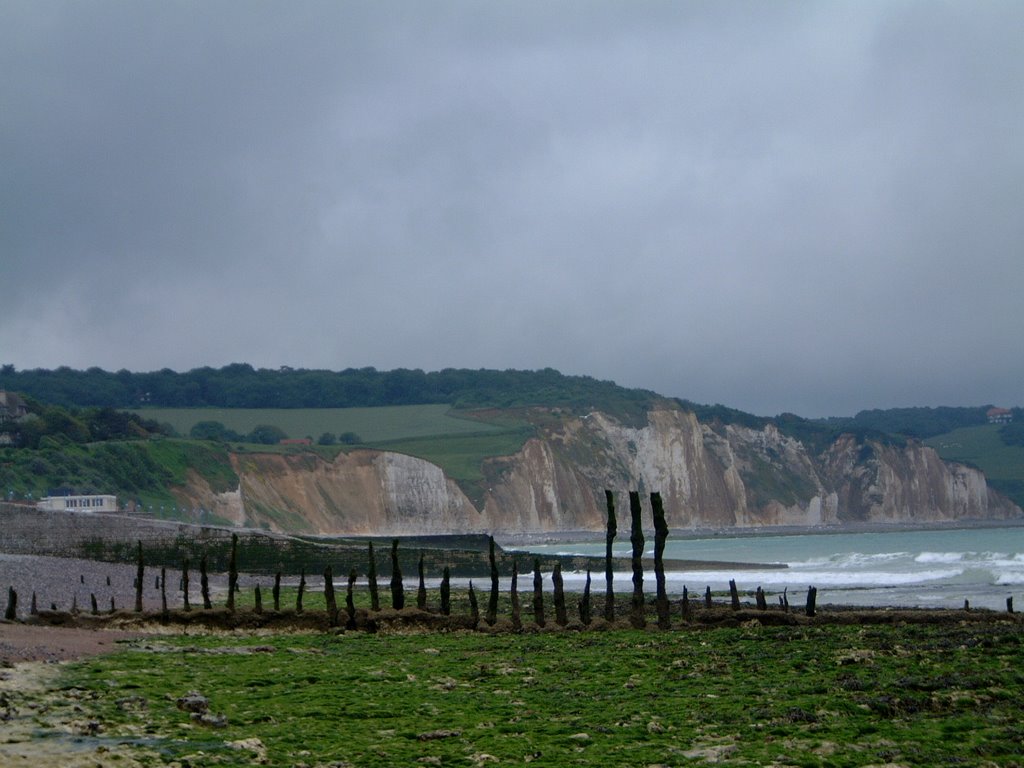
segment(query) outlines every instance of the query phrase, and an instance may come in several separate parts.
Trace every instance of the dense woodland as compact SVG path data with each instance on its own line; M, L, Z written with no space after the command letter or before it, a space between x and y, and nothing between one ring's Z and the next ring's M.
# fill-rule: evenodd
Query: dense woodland
M119 413L117 409L145 407L290 408L333 408L444 404L459 408L563 407L579 412L599 410L627 421L641 421L648 408L665 399L648 390L627 388L585 376L568 376L549 368L535 371L447 369L435 372L404 369L381 371L372 368L348 369L338 372L289 368L259 369L238 362L218 369L203 367L181 373L166 369L154 372L106 371L95 367L82 371L69 368L18 370L11 364L0 366L0 388L26 395L42 421L26 428L22 445L34 447L43 436L61 434L76 443L147 436L156 433L169 434L168 427ZM737 424L757 429L772 422L784 433L821 450L842 433L891 442L928 438L962 427L984 424L989 404L975 407L923 407L860 411L856 416L811 420L789 413L770 418L760 417L721 405L703 405L676 398L675 402L708 424ZM1024 409L1014 408L1014 422L1000 430L1007 445L1024 445ZM251 442L276 442L256 438ZM248 436L230 435L233 440Z
M551 368L536 371L447 369L435 372L401 369L384 372L373 368L347 369L339 372L288 368L256 369L247 364L236 363L217 369L206 367L180 373L167 369L149 373L108 372L96 367L81 371L69 368L17 370L11 364L0 367L0 389L24 393L40 401L61 406L131 408L143 406L245 408L332 408L435 404L447 404L461 408L505 408L537 405L609 409L615 412L643 412L657 396L651 391L625 388L585 376L566 376Z

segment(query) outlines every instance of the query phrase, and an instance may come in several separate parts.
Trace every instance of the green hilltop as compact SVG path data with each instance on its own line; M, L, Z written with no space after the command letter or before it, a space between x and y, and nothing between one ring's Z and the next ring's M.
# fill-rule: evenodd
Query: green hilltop
M721 405L703 405L584 376L566 376L551 368L533 371L446 369L440 371L355 369L336 371L287 368L259 369L237 362L218 369L206 367L180 373L168 369L142 373L72 368L17 370L11 365L0 366L0 390L21 394L32 416L15 424L0 415L0 434L10 444L0 447L0 493L9 498L41 493L56 486L71 486L83 491L111 490L157 507L173 502L168 488L191 461L202 475L230 486L227 450L316 451L331 459L338 451L364 447L408 453L436 463L471 494L482 481L481 464L486 457L515 453L536 430L536 415L527 416L528 409L550 409L581 415L597 409L633 426L643 424L649 409L667 404L683 408L714 428L732 423L758 429L770 424L820 453L841 434L899 444L909 440L924 440L946 459L969 463L985 471L993 486L1024 506L1024 410L1015 407L1012 424L988 425L986 414L990 406L868 410L851 417L811 420L789 413L766 419ZM312 446L281 446L281 438L308 439Z

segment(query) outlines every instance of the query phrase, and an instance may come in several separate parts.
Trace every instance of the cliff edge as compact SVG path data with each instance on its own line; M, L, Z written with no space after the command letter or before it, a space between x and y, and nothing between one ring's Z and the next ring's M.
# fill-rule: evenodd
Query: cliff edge
M212 509L237 524L297 533L398 535L482 532L501 534L602 530L606 520L604 489L660 491L671 528L695 528L840 525L846 523L944 523L962 520L997 520L1021 517L1023 510L989 488L980 470L942 461L933 450L915 441L899 446L843 435L818 454L770 424L758 429L734 425L705 425L684 409L668 407L648 412L645 425L628 425L598 411L582 417L547 411L537 421L537 433L514 455L487 459L482 469L487 482L482 504L475 506L457 484L438 467L422 459L386 451L355 450L328 461L313 454L232 454L231 463L240 480L236 491L216 494L198 475L177 491L182 503Z

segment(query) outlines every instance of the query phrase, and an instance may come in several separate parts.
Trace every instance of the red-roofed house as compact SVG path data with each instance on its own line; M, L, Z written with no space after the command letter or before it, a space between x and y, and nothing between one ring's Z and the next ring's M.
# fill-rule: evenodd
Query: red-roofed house
M1003 424L1012 422L1013 418L1012 410L997 407L993 407L987 411L987 419L990 424Z

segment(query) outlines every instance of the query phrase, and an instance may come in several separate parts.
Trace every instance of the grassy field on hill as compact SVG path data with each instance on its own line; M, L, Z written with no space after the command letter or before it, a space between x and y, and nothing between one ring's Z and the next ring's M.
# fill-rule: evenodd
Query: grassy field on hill
M100 743L147 764L288 765L602 765L795 765L804 766L921 765L1017 765L1022 737L1019 702L1024 689L1024 646L1018 626L986 624L783 627L745 626L724 629L658 632L624 631L488 635L480 633L215 636L148 638L114 654L66 667L33 739L67 739L63 721L99 724L75 739L81 750ZM217 728L202 725L174 702L197 691ZM12 708L26 706L15 691Z
M1000 425L985 425L961 428L923 441L936 450L943 459L973 465L984 471L991 486L1010 497L1017 504L1024 507L1024 447L1005 445L999 434Z
M391 406L367 408L297 408L293 409L209 408L145 408L132 411L148 419L171 424L180 435L187 436L194 425L203 421L216 421L239 434L248 434L258 425L266 424L279 427L291 438L310 437L315 440L325 432L340 434L353 431L366 443L438 435L451 435L503 431L506 427L486 423L452 411L450 406L442 404L425 405Z

